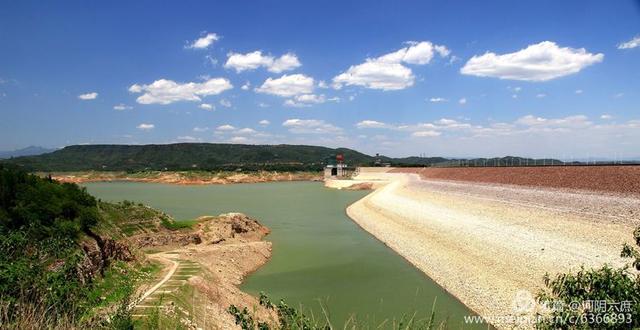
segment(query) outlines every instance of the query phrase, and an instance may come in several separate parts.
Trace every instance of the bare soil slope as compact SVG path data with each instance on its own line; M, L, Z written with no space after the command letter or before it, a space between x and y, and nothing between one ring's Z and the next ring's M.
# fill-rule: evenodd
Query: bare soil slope
M456 180L463 181L519 185L539 187L564 188L581 190L602 191L607 192L640 195L640 166L550 166L546 167L474 167L452 168L397 168L390 171L397 173L417 173L424 179Z

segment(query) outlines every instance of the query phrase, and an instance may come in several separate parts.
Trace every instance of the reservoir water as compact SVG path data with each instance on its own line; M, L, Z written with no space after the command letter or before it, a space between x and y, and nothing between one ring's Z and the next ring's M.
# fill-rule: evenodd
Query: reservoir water
M172 215L177 220L187 220L203 215L215 215L228 212L241 212L256 218L273 231L266 239L274 243L272 260L245 279L242 289L255 295L263 290L274 302L282 298L291 306L302 304L317 316L322 316L321 302L325 305L334 326L339 327L354 314L360 325L376 326L387 320L387 324L404 316L408 320L415 312L416 318L426 318L431 312L434 301L437 320L446 322L448 328L473 328L463 324L463 316L473 314L469 309L397 254L356 225L345 213L345 207L366 195L368 191L342 191L325 188L319 182L297 182L190 186L144 183L111 182L84 184L92 195L107 201L120 201L125 199L144 203Z

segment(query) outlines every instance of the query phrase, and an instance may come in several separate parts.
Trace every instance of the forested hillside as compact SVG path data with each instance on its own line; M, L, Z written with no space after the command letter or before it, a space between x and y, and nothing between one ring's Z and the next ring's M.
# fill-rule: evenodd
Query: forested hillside
M334 159L336 154L343 154L348 164L359 165L373 164L375 158L347 148L334 149L323 147L299 145L255 145L192 143L144 145L79 145L69 146L54 152L42 155L14 158L5 162L18 165L29 171L81 171L92 170L115 171L170 170L188 170L192 169L209 170L234 170L240 168L244 170L320 170L328 159Z

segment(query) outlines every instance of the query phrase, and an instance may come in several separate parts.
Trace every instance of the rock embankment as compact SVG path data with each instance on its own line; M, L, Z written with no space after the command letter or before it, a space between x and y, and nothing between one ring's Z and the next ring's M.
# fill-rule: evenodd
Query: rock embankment
M513 167L470 167L448 168L398 168L391 171L395 173L418 173L423 179L432 180L448 180L516 185L553 188L597 191L618 194L623 194L640 196L640 166L634 165L627 166L563 166Z
M580 191L535 187L426 179L414 174L382 173L381 177L389 179L390 183L355 203L347 208L347 214L362 227L401 255L472 309L499 328L525 327L538 311L534 301L528 309L514 309L514 301L521 296L533 297L544 285L543 278L546 273L551 274L575 272L583 265L588 268L597 268L606 263L614 267L623 266L626 261L619 257L622 243L631 243L633 229L640 224L637 211L640 207L640 197L597 193L586 190Z

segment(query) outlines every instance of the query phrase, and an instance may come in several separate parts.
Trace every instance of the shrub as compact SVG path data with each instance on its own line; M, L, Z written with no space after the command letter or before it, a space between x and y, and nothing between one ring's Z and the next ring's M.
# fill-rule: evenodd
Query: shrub
M544 329L586 329L590 328L611 329L628 329L640 327L640 275L629 270L629 266L619 269L614 269L606 265L599 269L587 270L583 268L575 274L560 274L552 279L547 275L544 279L547 289L539 293L538 300L550 309L549 315L542 315L538 323L538 327ZM636 248L625 244L620 256L634 259L632 263L636 269L640 271L640 254ZM640 247L640 226L634 231L635 245Z

